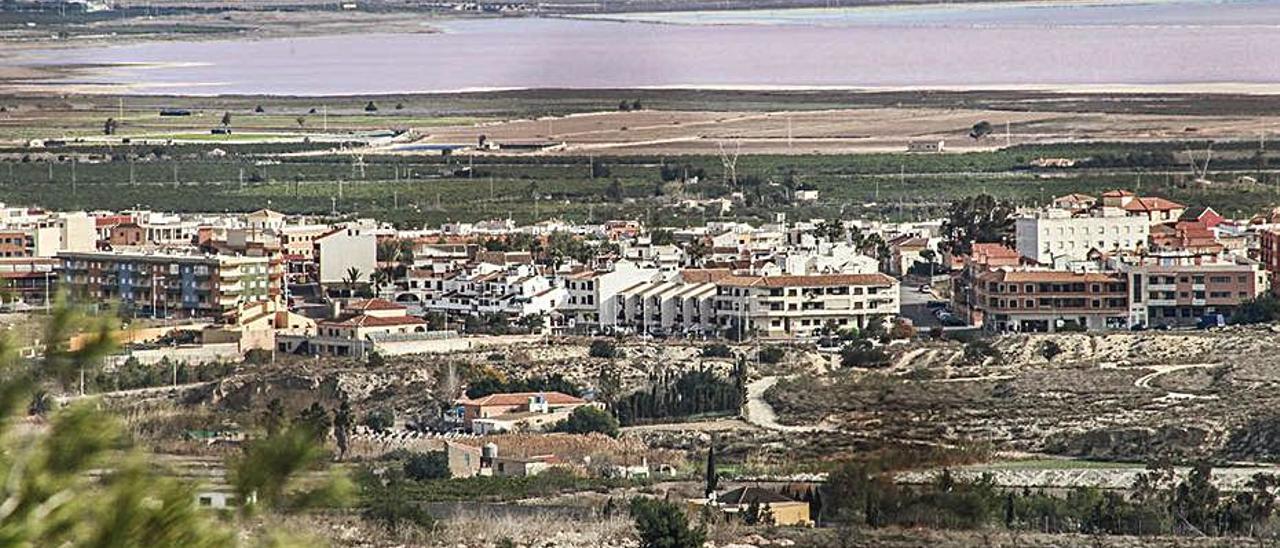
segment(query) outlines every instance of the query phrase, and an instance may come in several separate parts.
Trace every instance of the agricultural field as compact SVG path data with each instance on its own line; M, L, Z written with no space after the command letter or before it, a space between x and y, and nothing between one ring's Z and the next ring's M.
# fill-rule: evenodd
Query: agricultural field
M1280 127L1280 117L1228 117L1085 113L1042 111L1002 111L981 109L893 108L862 108L795 112L726 112L649 110L625 112L604 112L463 126L446 126L424 131L428 143L474 143L481 134L493 141L549 140L567 145L550 153L576 155L589 153L657 155L756 154L838 154L903 152L908 142L945 140L947 149L956 152L991 150L1016 144L1087 142L1163 141L1187 139L1189 135L1198 140L1255 140L1261 133ZM983 120L993 125L993 132L979 140L969 136L972 127Z

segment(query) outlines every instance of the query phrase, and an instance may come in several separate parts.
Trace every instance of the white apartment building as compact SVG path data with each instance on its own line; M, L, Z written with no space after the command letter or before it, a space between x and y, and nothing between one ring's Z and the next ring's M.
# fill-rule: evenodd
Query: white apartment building
M710 282L692 283L672 280L642 282L617 293L615 307L617 312L616 325L630 332L661 336L687 334L701 334L715 332L715 315L714 304L716 293L716 285Z
M568 292L564 288L553 286L549 278L540 274L534 265L520 264L503 266L486 263L480 263L466 270L449 275L426 277L415 276L408 279L408 290L397 295L397 301L408 302L417 300L425 310L460 315L476 315L502 313L515 317L534 315L548 315L567 299Z
M377 266L376 255L376 236L372 231L359 227L337 228L326 234L314 238L314 253L319 265L318 274L320 284L341 284L348 276L348 272L353 268L359 271L360 279L356 282L368 282L370 274L374 272Z
M719 328L725 333L740 328L744 334L770 338L810 338L819 336L823 328L829 324L839 328L864 328L872 316L896 316L900 310L898 282L888 275L878 274L843 274L800 276L731 276L716 281L715 311Z
M1016 248L1020 255L1048 266L1061 266L1067 262L1085 259L1092 249L1104 252L1133 251L1145 246L1150 232L1150 223L1146 217L1130 215L1120 208L1102 207L1077 215L1066 209L1052 208L1044 209L1016 219Z
M615 326L617 317L616 296L619 291L643 282L657 280L662 273L657 269L640 267L629 261L619 261L614 264L614 269L608 272L590 271L579 272L565 276L561 285L567 290L568 298L560 305L559 310L563 314L566 328L591 330Z

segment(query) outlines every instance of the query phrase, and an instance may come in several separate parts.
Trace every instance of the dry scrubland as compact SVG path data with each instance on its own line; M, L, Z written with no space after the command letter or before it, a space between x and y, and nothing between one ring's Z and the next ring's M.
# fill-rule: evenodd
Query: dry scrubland
M977 443L1008 451L1043 452L1071 456L1140 461L1158 456L1203 457L1234 461L1274 461L1280 454L1280 421L1276 420L1280 366L1274 359L1280 349L1280 334L1269 329L1235 328L1220 332L1122 333L1102 335L1008 336L996 340L1004 358L977 365L963 363L963 345L951 341L897 349L894 366L886 370L800 376L783 382L766 395L785 422L830 424L841 430L881 438L945 444ZM1040 353L1041 343L1055 340L1064 352L1049 362Z
M1256 139L1259 132L1276 126L1280 118L1271 117L1118 114L939 108L862 108L795 112L736 112L666 111L608 112L419 129L430 143L473 143L481 134L490 140L550 140L568 145L552 154L580 154L594 152L613 154L719 154L722 146L730 154L842 153L901 152L908 141L947 140L947 148L956 151L987 150L1006 145L1004 124L1008 121L1011 144L1088 141L1140 141L1182 139ZM994 134L977 142L967 137L970 127L983 119L997 126Z

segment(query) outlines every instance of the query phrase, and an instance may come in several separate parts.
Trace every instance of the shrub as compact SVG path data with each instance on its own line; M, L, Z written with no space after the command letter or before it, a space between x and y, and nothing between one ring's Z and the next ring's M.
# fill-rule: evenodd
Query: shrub
M1001 361L1002 357L1002 353L993 345L989 341L978 339L966 343L964 349L962 357L962 361L967 364L976 365L985 362L987 358L993 358L997 363Z
M610 413L606 410L592 406L583 406L575 409L566 420L562 421L555 426L554 431L574 434L601 433L613 437L618 436L619 421Z
M418 452L410 454L403 466L405 477L415 481L424 481L436 479L447 479L451 477L448 465L447 455L443 450L425 453Z
M645 497L638 497L631 500L630 513L640 537L642 548L689 548L702 546L705 541L706 534L704 530L691 528L683 508L674 503Z
M705 358L728 358L732 356L732 351L726 344L718 343L703 347L700 355Z
M367 366L371 368L381 368L387 365L386 359L378 352L371 352L367 358Z
M270 363L272 358L272 351L264 349L251 349L245 353L244 358L245 362L252 365L262 365Z
M392 409L383 407L367 414L363 422L364 425L376 431L381 432L388 430L394 425L395 419L395 414Z
M590 344L589 353L591 357L611 359L621 356L613 341L602 339L597 339Z
M1063 350L1057 342L1052 340L1045 340L1038 345L1038 353L1048 361L1052 362L1055 357L1063 353Z
M892 339L911 339L915 337L916 333L916 329L911 325L905 321L900 320L895 322L889 333L889 337Z
M845 367L853 367L870 368L883 367L889 363L889 357L884 351L878 348L873 348L868 346L851 344L846 346L841 352L841 365Z
M758 359L761 363L768 364L776 364L782 361L785 356L786 352L784 348L777 346L768 346L759 350L758 355Z

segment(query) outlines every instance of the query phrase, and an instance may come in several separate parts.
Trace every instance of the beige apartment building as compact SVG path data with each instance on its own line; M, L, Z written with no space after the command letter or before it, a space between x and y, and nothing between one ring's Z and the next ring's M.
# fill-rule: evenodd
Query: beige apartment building
M900 309L898 282L885 274L877 274L843 274L796 276L730 276L717 281L715 304L717 322L722 332L730 334L736 329L742 329L744 334L777 339L818 337L826 325L838 328L865 327L871 317L898 315Z

